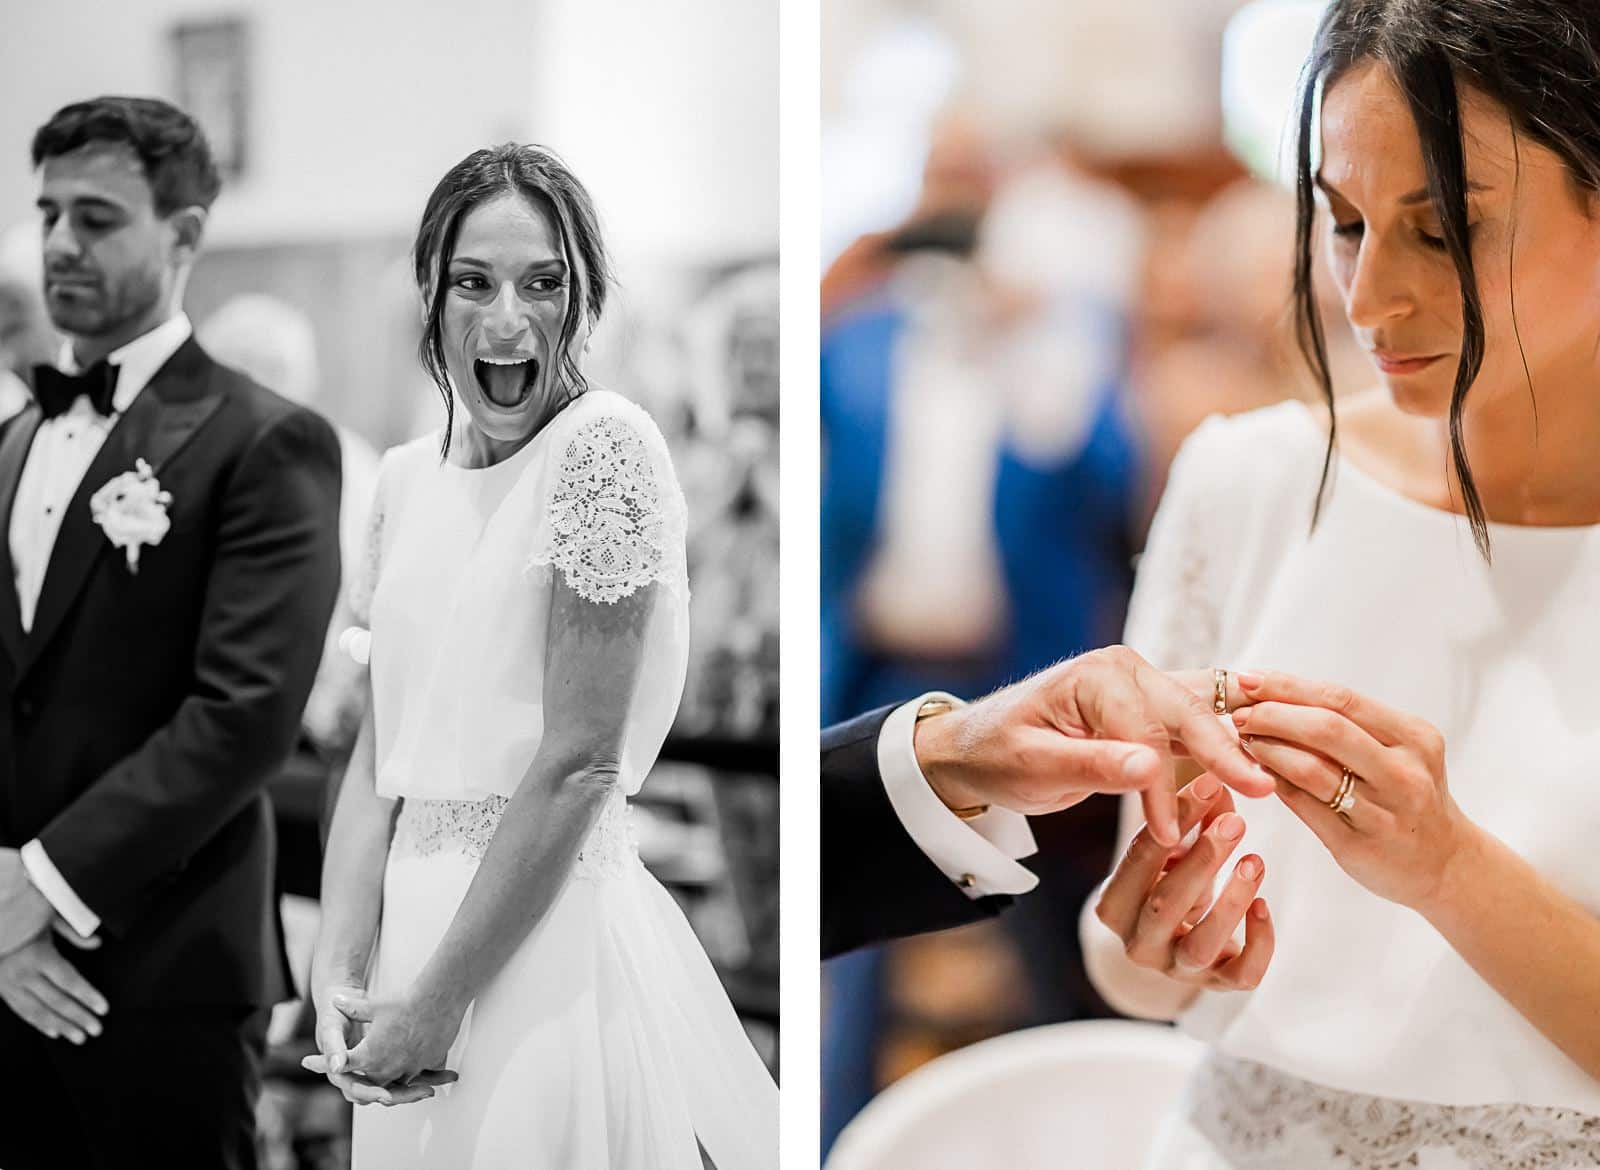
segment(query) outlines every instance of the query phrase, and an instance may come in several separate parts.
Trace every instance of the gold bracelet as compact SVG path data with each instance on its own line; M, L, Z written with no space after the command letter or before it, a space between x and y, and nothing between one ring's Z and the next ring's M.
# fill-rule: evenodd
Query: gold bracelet
M920 722L924 719L949 712L955 708L956 704L948 699L935 698L926 700L920 705L916 713L915 722ZM990 804L977 805L949 809L953 814L963 821L971 821L989 812Z

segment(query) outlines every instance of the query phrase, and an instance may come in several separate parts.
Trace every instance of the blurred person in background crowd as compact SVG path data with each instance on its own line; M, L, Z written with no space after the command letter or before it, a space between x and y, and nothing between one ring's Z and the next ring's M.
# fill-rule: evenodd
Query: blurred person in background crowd
M1038 170L1021 175L1024 190L1008 191L989 144L966 117L954 117L935 137L923 196L909 223L872 243L876 270L861 262L853 299L836 302L823 324L821 386L823 424L822 706L825 723L936 690L978 696L1074 652L1114 641L1131 579L1139 458L1122 403L1125 343L1120 291L1073 267L1073 246L1030 252L1025 238L1056 214L1078 215L1071 232L1092 234L1094 199ZM826 1141L873 1092L881 956L866 951L829 966L830 1015L824 1041ZM1032 964L1040 1016L1058 1019L1097 1010L1081 977L1074 993L1061 973L1076 964L1070 926L1053 905L1029 907L1013 928ZM1092 822L1044 825L1053 847L1045 866L1070 903L1093 886L1114 838L1114 805L1103 803ZM1015 876L990 894L1017 893ZM1007 196L990 210L997 187Z
M613 282L592 199L571 171L547 149L511 144L473 152L444 175L428 199L412 250L425 317L422 359L446 404L444 430L392 449L384 458L354 608L370 631L369 703L333 821L324 873L322 925L311 979L320 1054L305 1061L357 1103L399 1106L357 1112L353 1142L356 1166L496 1168L521 1163L700 1170L702 1145L719 1170L767 1170L777 1154L777 1091L677 904L640 862L625 819L678 711L688 653L687 512L662 435L640 406L586 381L583 355Z
M36 224L19 224L0 232L0 423L17 414L30 400L33 368L54 361L60 350L60 337L52 326L44 298L43 261L40 234Z
M1317 410L1296 401L1201 425L1178 454L1139 574L1126 640L1167 670L1221 662L1273 669L1237 675L1243 699L1232 714L1247 751L1278 777L1274 799L1235 802L1207 775L1183 792L1184 820L1200 837L1182 854L1154 843L1125 806L1126 854L1084 914L1082 931L1097 986L1127 1013L1180 1022L1210 1047L1151 1155L1152 1167L1594 1166L1600 1159L1600 874L1593 862L1593 826L1600 821L1594 647L1600 643L1600 493L1596 334L1600 311L1600 9L1576 0L1334 0L1317 31L1299 113L1296 309L1300 343L1324 398ZM1324 246L1350 328L1375 365L1380 387L1335 398L1311 277L1313 246Z
M10 517L0 604L0 832L0 1091L7 1103L0 1160L8 1169L127 1165L252 1167L267 1008L288 992L274 896L271 812L261 788L291 751L338 587L339 456L334 432L322 419L213 361L195 340L182 301L220 182L206 139L190 116L159 100L106 97L62 107L34 135L31 156L38 175L47 303L52 322L68 339L57 368L36 370L36 402L10 422L0 438L0 509Z

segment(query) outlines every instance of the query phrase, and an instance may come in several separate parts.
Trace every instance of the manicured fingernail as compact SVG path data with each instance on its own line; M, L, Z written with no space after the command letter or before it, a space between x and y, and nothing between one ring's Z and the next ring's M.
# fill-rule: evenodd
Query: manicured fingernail
M1254 880L1260 875L1260 860L1253 856L1243 858L1236 869L1240 877L1246 880Z
M1252 905L1250 911L1251 915L1259 920L1265 921L1268 917L1268 910L1267 905L1264 900L1257 899Z
M1250 672L1236 672L1234 677L1242 689L1249 690L1255 690L1264 684L1264 678L1261 674Z
M1214 777L1209 774L1203 774L1193 782L1193 793L1199 798L1206 801L1213 799L1217 795L1220 786Z
M1244 834L1245 825L1241 817L1233 813L1227 813L1217 819L1216 830L1220 837L1230 840L1236 840Z
M1240 707L1233 712L1231 717L1236 728L1240 728L1244 727L1249 719L1250 713L1250 709L1245 707Z

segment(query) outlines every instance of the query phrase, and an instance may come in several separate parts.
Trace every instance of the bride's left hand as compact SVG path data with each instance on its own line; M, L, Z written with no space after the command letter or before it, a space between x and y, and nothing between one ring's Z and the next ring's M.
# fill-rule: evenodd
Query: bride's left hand
M350 1019L368 1025L363 1038L348 1051L342 1071L378 1086L435 1086L456 1081L457 1075L443 1066L460 1026L463 1012L425 1009L409 1000L380 1001L365 996L346 994L334 1000L338 1010Z
M1371 892L1422 912L1439 896L1477 827L1461 812L1448 791L1443 735L1428 722L1338 685L1310 682L1282 673L1236 674L1247 704L1232 713L1246 752L1279 778L1277 795L1320 839L1343 870ZM1344 768L1354 774L1353 805L1343 816L1329 807L1340 787Z

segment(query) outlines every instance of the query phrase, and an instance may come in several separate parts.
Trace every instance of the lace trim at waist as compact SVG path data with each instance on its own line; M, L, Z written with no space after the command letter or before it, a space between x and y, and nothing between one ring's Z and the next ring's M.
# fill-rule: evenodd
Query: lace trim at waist
M390 846L390 856L398 858L424 857L445 852L460 853L480 862L510 802L506 796L493 796L480 800L402 799ZM631 808L620 792L610 797L574 865L574 877L590 878L616 875L637 858L637 846L631 826Z
M1514 1104L1448 1106L1345 1092L1301 1080L1265 1065L1212 1053L1191 1078L1184 1107L1189 1121L1239 1170L1310 1166L1341 1170L1402 1170L1427 1165L1420 1157L1427 1151L1447 1153L1471 1170L1568 1170L1600 1164L1600 1117L1569 1110Z

